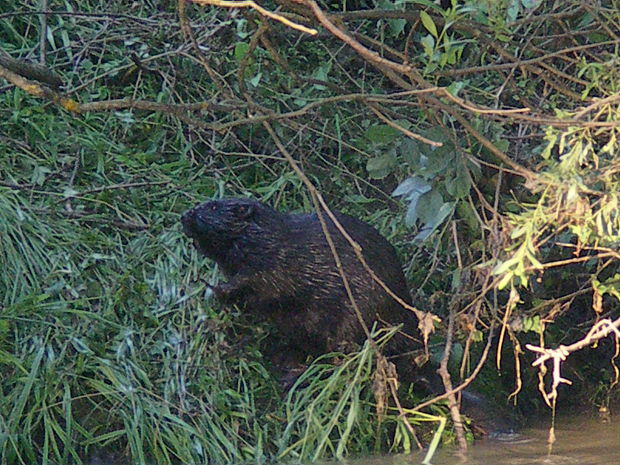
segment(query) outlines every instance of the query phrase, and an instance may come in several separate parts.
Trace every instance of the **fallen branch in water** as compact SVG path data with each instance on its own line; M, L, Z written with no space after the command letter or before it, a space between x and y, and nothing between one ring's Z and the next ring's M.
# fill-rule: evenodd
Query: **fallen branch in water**
M620 318L615 320L603 319L595 324L584 338L568 346L561 345L555 349L546 348L529 344L525 345L528 349L541 354L531 365L540 367L539 380L539 389L545 401L549 407L554 408L558 396L557 389L560 384L573 384L570 380L561 377L561 363L567 358L570 353L575 352L591 345L597 341L614 333L617 345L620 340ZM543 380L547 370L545 364L549 360L553 360L553 379L550 391L546 393Z

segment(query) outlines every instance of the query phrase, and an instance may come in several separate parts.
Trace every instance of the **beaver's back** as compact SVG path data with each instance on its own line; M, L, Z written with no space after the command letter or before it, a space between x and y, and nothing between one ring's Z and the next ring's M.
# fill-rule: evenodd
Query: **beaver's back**
M241 199L225 199L200 205L185 215L201 215L200 226L186 232L198 242L199 249L218 263L231 283L238 283L241 291L239 303L268 316L282 333L304 352L314 354L348 348L351 343L363 343L365 333L352 306L317 214L282 214L257 201ZM376 321L390 325L404 324L404 331L413 334L416 330L417 320L413 314L398 303L373 279L360 261L349 243L330 219L324 215L328 230L333 240L356 303L368 328ZM365 222L335 211L337 219L350 236L360 245L366 262L379 278L403 301L410 303L410 297L402 269L394 248L377 230ZM235 216L236 207L245 214ZM183 223L191 224L191 218ZM209 247L216 242L218 247Z

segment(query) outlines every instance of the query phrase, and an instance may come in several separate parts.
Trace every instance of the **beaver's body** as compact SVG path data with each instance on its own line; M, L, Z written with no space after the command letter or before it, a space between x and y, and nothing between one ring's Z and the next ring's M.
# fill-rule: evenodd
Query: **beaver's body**
M280 213L260 202L246 199L224 199L204 203L185 213L182 218L184 232L193 239L199 251L216 262L229 282L214 287L215 293L220 300L244 305L248 309L265 314L290 342L305 353L315 355L346 348L352 343L363 343L365 334L352 306L319 220L316 214L290 214ZM413 313L404 308L382 289L360 262L350 245L325 214L329 231L334 241L355 300L368 328L377 321L384 325L404 324L404 331L412 335L416 331L417 320ZM365 260L381 280L405 302L410 303L410 298L401 266L394 249L378 231L362 221L341 213L336 213L339 222L355 241L361 246ZM399 336L389 352L405 350L406 339Z
M348 350L352 343L363 343L365 333L353 309L319 220L315 214L290 214L280 213L257 201L244 199L226 199L204 203L186 212L182 218L184 231L194 242L199 251L216 262L228 281L213 288L219 300L238 304L267 316L293 346L272 354L277 366L289 370L308 354L317 355L341 349ZM352 247L325 214L329 231L350 284L353 295L368 328L377 321L382 325L403 325L404 333L415 334L417 330L417 318L385 292L359 261ZM378 277L403 301L410 303L410 298L401 266L394 249L378 231L366 223L344 214L335 212L337 219L354 240L361 246L365 260ZM420 348L421 344L396 334L386 351L393 355ZM474 393L464 392L466 399L475 399L466 413L480 419L480 412L488 411L482 399ZM477 425L492 432L504 432L510 429L497 421L501 416L491 415L490 421L483 416ZM412 360L407 357L398 359L399 370L407 381L414 381L416 372ZM283 380L289 387L297 374L294 367L290 373L285 373ZM429 374L435 383L441 382L433 369ZM438 384L437 391L442 392L442 386Z

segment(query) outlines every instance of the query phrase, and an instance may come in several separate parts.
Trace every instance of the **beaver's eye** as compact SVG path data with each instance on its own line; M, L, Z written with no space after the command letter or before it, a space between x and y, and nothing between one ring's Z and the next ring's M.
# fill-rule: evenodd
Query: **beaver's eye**
M253 210L254 210L252 205L240 205L236 207L235 212L238 218L246 219L248 218L253 214Z

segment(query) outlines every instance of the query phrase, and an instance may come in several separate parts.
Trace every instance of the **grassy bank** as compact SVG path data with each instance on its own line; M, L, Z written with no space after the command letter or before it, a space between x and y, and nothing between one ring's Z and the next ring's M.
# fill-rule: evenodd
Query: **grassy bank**
M274 14L267 19L259 9L217 8L183 2L90 2L72 2L0 3L0 416L0 454L3 464L74 463L102 460L170 464L306 461L381 452L403 452L431 442L446 406L431 406L422 413L405 410L421 400L419 392L400 392L406 415L398 415L370 346L316 360L291 392L284 392L264 353L279 340L268 324L213 301L206 286L220 278L213 264L199 257L179 230L181 212L208 198L250 195L284 211L311 211L314 185L331 206L373 224L398 248L416 306L426 312L431 362L439 367L448 341L452 344L451 357L443 359L454 384L473 375L488 355L477 389L503 406L510 391L527 411L556 406L556 400L604 406L616 397L614 341L586 340L600 349L571 357L562 367L575 384L540 394L538 373L529 367L543 349L573 344L603 321L618 325L620 215L618 153L619 128L618 2L464 2L444 11L423 1L372 5L260 3ZM42 87L38 77L7 65L6 54L22 63L45 65L43 74L57 76ZM442 438L453 442L455 435L448 427ZM330 24L350 33L344 39ZM547 387L552 369L542 372ZM326 21L313 7L329 12Z

